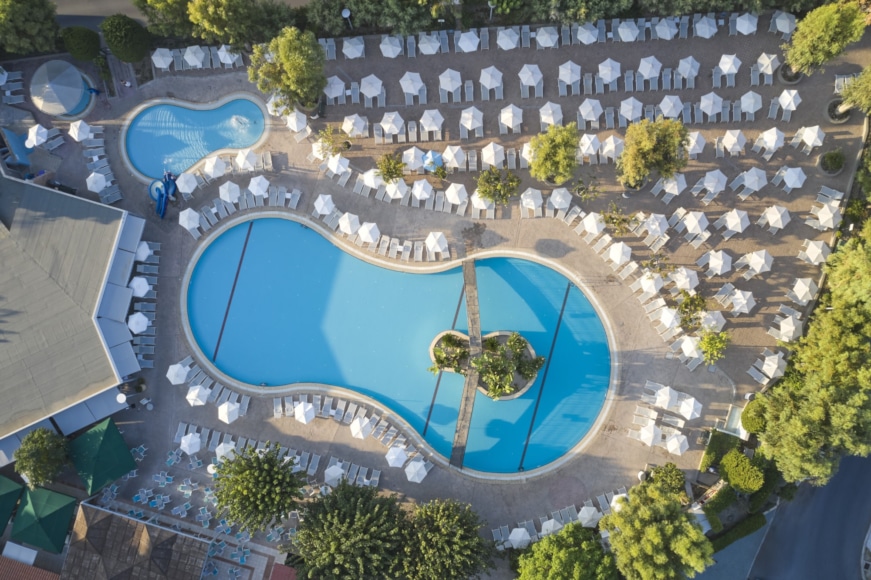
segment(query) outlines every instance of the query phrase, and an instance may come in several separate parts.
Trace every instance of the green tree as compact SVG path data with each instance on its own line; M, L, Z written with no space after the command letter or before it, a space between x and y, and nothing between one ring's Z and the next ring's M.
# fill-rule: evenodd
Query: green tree
M20 447L14 452L15 471L27 479L28 485L31 489L52 483L63 470L69 462L67 442L65 438L48 429L41 427L30 432L22 439Z
M65 48L70 54L74 58L81 61L91 61L99 55L100 49L100 39L98 33L85 27L74 26L72 27L64 28L61 32Z
M376 161L376 172L385 183L393 183L402 178L405 166L405 164L399 155L384 154Z
M55 3L50 0L0 0L0 49L13 54L28 54L44 52L49 52L55 49L58 32L58 26L55 21L56 11Z
M602 213L602 219L606 225L612 228L617 236L624 236L637 224L637 217L626 215L622 207L618 206L615 201L611 201L607 211Z
M527 551L521 553L518 559L519 569L518 580L615 580L619 578L613 555L605 551L595 531L585 528L578 523L570 523L557 533L548 535L532 545Z
M578 164L576 156L578 145L579 135L576 123L573 122L565 126L552 125L548 127L547 132L536 135L530 141L531 156L532 160L529 166L531 176L541 181L551 181L557 184L561 184L571 179Z
M123 62L138 63L146 57L151 47L151 37L147 30L133 19L123 14L116 14L105 19L100 25L106 43L112 53Z
M414 34L421 30L429 28L432 23L432 17L427 7L419 5L416 0L384 0L382 18L385 25L391 28L394 33L404 35Z
M477 576L492 566L493 546L477 533L483 524L470 505L450 500L434 500L419 506L414 510L404 547L403 573L410 580L442 580L451 579L462 580Z
M281 99L280 104L289 109L295 101L309 107L317 102L321 92L326 85L324 70L325 53L312 32L303 32L294 27L287 27L267 45L255 45L248 71L249 80L254 83L262 93L277 93Z
M187 38L193 36L193 25L190 20L188 11L191 0L133 0L133 4L148 18L148 30L157 35L170 37L174 36Z
M726 454L720 462L720 472L723 478L727 482L738 491L744 493L752 493L760 489L764 483L764 471L739 450L735 449Z
M731 337L728 331L715 332L709 329L704 329L700 335L699 348L703 355L705 364L710 365L714 364L724 357L725 350L731 341Z
M683 288L679 294L680 300L677 306L677 310L680 316L680 325L686 331L691 331L697 329L699 325L699 317L706 307L706 302L704 296L700 293L691 293Z
M306 12L309 25L321 34L327 36L338 36L347 30L347 24L341 16L341 12L345 5L344 0L311 0L306 7ZM379 3L373 2L369 2L371 6L379 5ZM352 15L356 13L352 9Z
M622 500L620 509L615 510L600 521L600 526L610 532L610 539L619 571L629 580L644 579L670 579L691 578L713 563L713 549L693 515L683 510L677 497L655 484L633 486L629 491L628 501Z
M492 165L488 170L480 172L477 181L477 191L480 197L496 204L507 205L511 197L518 195L518 187L520 183L520 179L512 171L508 170L503 171Z
M669 462L664 465L654 467L651 471L650 482L659 486L664 490L679 497L682 502L686 499L685 482L686 480L684 472L671 462Z
M621 183L630 188L639 188L655 169L663 178L670 178L687 164L686 146L688 138L688 129L678 120L659 117L653 122L643 118L640 122L630 124L626 131L623 152L617 160L616 166L618 177Z
M401 556L408 525L407 517L401 510L395 496L379 496L376 489L371 487L358 487L343 480L329 495L320 497L308 505L307 515L301 523L293 542L301 561L297 568L300 577L323 580L354 578L397 578L402 566Z
M188 9L189 18L193 26L193 35L209 42L218 42L238 47L251 43L267 42L279 35L283 28L293 25L295 21L294 11L289 7L272 0L191 0Z
M851 1L827 4L809 12L805 17L798 21L790 42L782 47L784 51L785 63L795 71L809 75L824 64L842 53L848 45L861 39L865 26L865 15L857 2Z
M758 396L747 404L741 414L741 420L743 428L749 433L760 433L764 431L765 427L765 402Z
M871 114L871 67L866 67L858 77L852 80L844 90L841 95L843 99L843 104L848 106L857 108L866 115Z
M565 0L562 4L562 15L560 20L567 23L576 22L592 22L600 19L609 18L623 14L632 8L633 4L632 0ZM661 12L651 12L654 13L661 14Z
M279 445L267 442L266 448L258 452L251 445L227 459L216 468L215 491L218 510L226 510L228 522L250 532L262 531L287 518L290 511L295 509L298 499L302 497L301 488L305 483L303 477L292 471L293 461L285 463L279 455L281 449Z

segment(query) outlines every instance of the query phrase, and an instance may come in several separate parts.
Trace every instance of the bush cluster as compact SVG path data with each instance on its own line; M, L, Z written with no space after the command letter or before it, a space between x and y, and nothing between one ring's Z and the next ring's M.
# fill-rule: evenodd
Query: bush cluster
M775 465L771 464L764 472L764 483L762 487L750 495L749 500L748 508L751 513L759 512L777 486L780 480L780 474L777 470Z
M100 39L98 33L85 27L74 26L72 27L64 28L61 33L65 48L70 54L74 58L81 61L90 61L98 56L100 49Z
M434 363L429 369L433 374L437 374L441 371L445 370L465 375L465 367L468 361L469 354L468 341L462 340L455 335L451 334L445 334L440 340L438 345L433 348Z
M723 456L727 454L730 450L739 448L741 439L714 429L711 434L710 440L703 456L700 466L700 470L704 471L713 466L719 464Z
M117 58L124 62L135 63L141 61L147 56L151 46L151 38L146 29L133 19L123 14L116 14L105 19L99 26L102 31L108 47Z
M752 493L760 489L764 483L764 475L762 470L757 461L751 460L738 449L734 449L725 455L720 463L720 470L723 478L733 487L738 491L745 493Z
M743 428L749 433L759 433L765 430L764 405L764 401L760 398L756 398L747 404L741 414L741 420Z
M517 332L511 334L504 345L495 337L490 337L483 342L484 352L480 355L471 360L472 367L479 371L480 379L487 387L489 397L497 399L502 396L511 394L515 391L514 378L516 373L526 380L532 379L544 363L545 358L540 356L532 358L527 357L527 341Z
M737 495L731 486L725 485L709 500L701 507L707 518L713 533L718 533L723 530L723 524L719 517L719 514L734 503L737 499Z

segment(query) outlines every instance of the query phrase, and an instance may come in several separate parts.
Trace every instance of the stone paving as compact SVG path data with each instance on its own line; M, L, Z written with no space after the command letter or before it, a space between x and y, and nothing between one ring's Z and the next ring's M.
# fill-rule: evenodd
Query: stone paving
M715 249L726 249L735 257L765 247L775 258L770 274L744 282L733 272L712 282L701 275L700 291L709 297L726 281L753 292L759 304L749 316L727 317L733 343L718 366L691 371L666 355L669 346L658 336L629 287L563 223L552 219L520 219L517 201L489 220L476 248L464 248L462 232L472 224L471 218L399 206L361 197L335 183L306 161L311 143L297 144L279 118L269 118L270 133L264 148L274 152L272 183L298 188L304 192L297 214L309 217L317 194L331 193L338 207L377 223L383 234L421 241L429 231L445 231L455 259L490 251L530 257L561 267L595 301L613 336L616 376L597 434L588 437L564 465L542 476L492 482L448 468L443 459L421 484L408 484L402 470L387 468L383 447L370 439L359 441L334 421L318 420L303 426L291 418L273 419L269 397L253 399L248 414L228 427L218 421L214 405L192 408L184 402L185 389L169 385L164 377L167 367L190 353L181 327L179 294L182 276L197 243L175 222L183 203L171 205L164 220L158 219L146 192L121 163L119 132L128 112L147 99L166 96L207 103L235 91L256 92L243 71L209 71L164 75L95 109L86 121L106 126L106 148L126 198L118 205L148 219L144 239L162 242L155 369L142 371L155 411L129 410L116 417L130 445L143 443L151 450L139 470L145 476L161 471L179 420L319 454L325 459L332 455L383 471L379 487L414 502L447 495L470 502L492 527L532 518L634 482L638 471L648 465L673 461L694 479L705 431L724 419L731 404L743 405L743 396L759 388L745 372L764 347L774 348L774 341L766 332L794 277L818 277L820 271L796 259L804 238L829 240L832 232L820 234L803 223L821 184L844 191L851 179L851 171L826 179L814 165L819 148L809 157L787 146L766 165L756 154L715 159L712 144L727 129L742 128L750 144L761 131L778 125L789 139L800 126L820 124L827 134L823 151L841 146L851 165L861 145L862 117L855 112L848 123L836 126L824 123L822 112L832 93L834 75L858 72L871 56L867 37L820 73L797 84L803 101L789 123L766 120L767 104L785 86L753 87L764 99L756 123L690 125L704 134L709 146L685 171L689 185L708 170L719 166L730 179L748 167L762 166L770 176L783 164L802 166L809 178L803 188L788 196L772 186L737 206L750 212L751 222L772 203L786 206L794 218L776 238L755 224L725 243L716 233L710 242ZM552 50L519 49L506 53L495 48L495 29L491 31L490 52L381 59L377 38L366 38L366 60L341 60L328 62L327 73L354 82L371 73L381 77L387 88L388 107L368 110L360 106L328 107L326 121L340 124L344 115L356 112L377 123L384 111L398 110L406 120L418 120L424 109L439 108L445 116L447 141L432 147L439 150L449 143L481 148L491 139L517 149L538 131L538 108L548 100L561 103L566 121L572 120L583 97L557 97L557 66L570 58L591 73L604 58L612 57L628 69L636 69L639 58L653 54L668 68L691 54L702 64L695 91L674 93L692 102L711 90L710 71L723 53L736 54L743 62L736 88L716 91L734 100L750 89L747 70L761 52L779 52L780 37L766 33L768 18L762 16L757 36L729 38L723 30L715 38L566 47ZM686 427L691 450L678 457L629 439L626 435L646 379L668 384L697 398L704 406L703 416ZM505 100L472 103L484 112L485 138L459 143L456 132L461 105L438 105L438 74L449 67L476 82L480 69L493 64L504 72ZM637 211L670 213L679 207L706 212L711 222L736 204L727 190L706 208L686 191L667 206L644 190L623 200L611 164L581 170L596 175L604 193L598 200L581 204L586 211L603 211L613 199L631 215ZM56 174L61 181L79 187L80 195L96 199L85 187L86 172L78 144L69 142L56 152L62 160ZM524 63L539 63L545 78L545 99L520 100L516 73ZM420 72L428 88L430 106L404 107L398 80L406 70ZM410 146L374 147L371 139L357 139L348 154L355 169L368 170L381 153L400 151ZM525 110L523 135L498 137L497 112L512 102ZM708 246L696 250L674 239L665 248L672 264L691 267ZM217 183L196 192L192 207L198 208L217 196ZM597 96L607 108L630 96L621 91ZM648 252L637 237L629 236L634 259L641 260ZM141 486L141 479L123 484L118 498L132 496ZM658 103L666 92L632 94L644 103ZM450 177L474 191L474 174L458 174ZM521 169L522 189L542 186ZM50 121L36 113L36 119L46 125ZM600 131L602 140L612 131Z

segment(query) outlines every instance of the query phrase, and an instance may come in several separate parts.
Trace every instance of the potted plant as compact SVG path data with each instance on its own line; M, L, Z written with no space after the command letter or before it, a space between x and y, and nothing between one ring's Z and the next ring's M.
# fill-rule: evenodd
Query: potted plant
M844 167L845 163L845 156L841 149L839 148L823 154L819 156L818 163L821 169L826 175L833 176L840 174Z

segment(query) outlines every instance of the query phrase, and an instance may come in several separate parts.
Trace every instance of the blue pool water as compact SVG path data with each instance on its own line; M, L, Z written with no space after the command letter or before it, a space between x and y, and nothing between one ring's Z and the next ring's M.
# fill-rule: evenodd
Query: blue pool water
M463 385L461 376L445 372L440 379L428 372L428 348L435 334L452 327L465 333L467 325L461 269L434 274L408 274L380 268L348 255L315 232L288 220L263 218L241 224L223 233L206 248L193 269L187 296L188 316L193 335L204 356L226 375L253 385L281 385L299 382L318 382L349 388L373 398L399 414L441 454L450 456ZM493 258L476 262L482 331L518 330L547 361L533 386L522 396L512 401L493 401L478 392L472 417L464 466L481 471L507 473L536 468L558 459L582 439L596 419L606 396L610 373L610 354L604 327L585 295L562 275L542 265L521 259Z
M126 133L126 145L128 157L135 168L146 177L160 178L166 169L178 175L213 152L220 149L241 149L255 145L265 129L265 119L261 108L254 102L248 99L240 98L210 110L197 110L169 104L159 104L144 108L131 122Z

